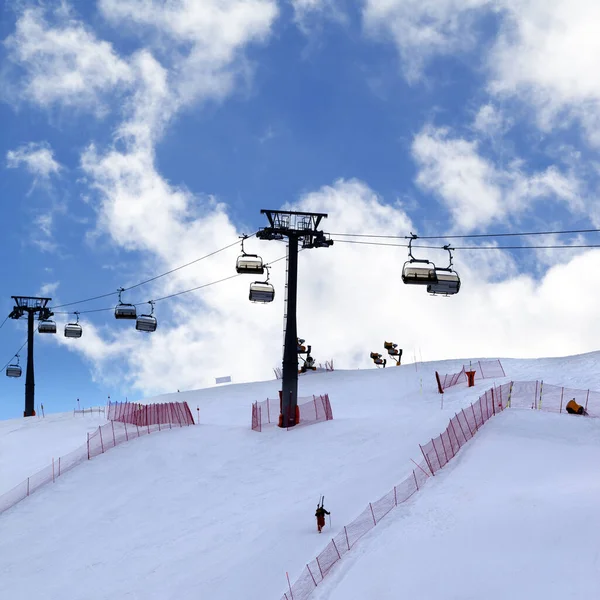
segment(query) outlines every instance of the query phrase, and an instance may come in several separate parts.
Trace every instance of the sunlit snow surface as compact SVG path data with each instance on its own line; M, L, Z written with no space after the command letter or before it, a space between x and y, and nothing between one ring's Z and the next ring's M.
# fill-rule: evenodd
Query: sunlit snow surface
M458 386L446 392L442 410L433 374L459 371L463 360L369 370L312 374L300 379L300 395L328 392L335 420L288 431L265 427L261 434L250 430L251 402L276 396L279 381L221 387L169 395L169 400L187 400L195 417L199 406L201 425L154 434L125 444L74 469L0 516L0 598L73 599L279 599L286 586L286 570L292 581L337 532L412 470L421 444L440 433L456 410L476 400L495 381L479 381L474 389ZM593 543L599 530L592 507L597 507L600 421L514 409L492 419L452 463L405 506L394 511L348 554L315 592L315 598L583 598L598 597L599 559ZM0 423L0 472L15 484L53 457L85 443L87 429L98 425L90 419L65 415L38 421L35 427L16 420ZM496 381L543 379L548 383L600 390L599 353L561 359L502 360L508 378ZM321 493L332 516L331 529L316 533L314 509ZM47 431L65 426L65 436L47 435Z

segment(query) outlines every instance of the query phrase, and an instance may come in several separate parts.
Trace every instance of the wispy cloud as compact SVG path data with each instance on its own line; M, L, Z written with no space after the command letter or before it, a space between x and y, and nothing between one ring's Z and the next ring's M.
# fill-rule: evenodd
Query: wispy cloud
M24 73L16 88L17 97L12 100L26 100L44 107L58 106L79 108L102 114L106 109L103 97L105 92L126 86L131 80L130 69L126 61L118 57L109 43L100 40L80 22L71 17L67 9L65 3L55 12L39 8L26 8L17 20L15 32L5 40L9 60Z
M447 128L435 128L427 125L414 139L412 148L413 156L419 168L416 181L421 188L438 196L450 212L454 226L461 231L472 231L477 228L485 228L495 222L507 221L511 217L530 210L534 201L543 199L563 202L572 212L582 212L585 208L579 192L579 183L574 175L561 173L554 165L540 172L527 173L521 160L514 160L504 168L497 167L493 161L480 154L477 141L452 136Z
M48 179L51 175L57 174L61 171L62 167L55 159L53 150L48 143L44 142L38 143L32 142L21 146L15 150L8 151L6 156L8 168L17 168L23 166L36 178Z

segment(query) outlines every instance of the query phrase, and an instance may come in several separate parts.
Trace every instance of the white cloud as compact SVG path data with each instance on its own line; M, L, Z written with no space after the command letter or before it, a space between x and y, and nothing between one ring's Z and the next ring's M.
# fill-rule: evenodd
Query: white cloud
M340 24L346 24L348 20L347 16L341 7L339 0L290 0L294 11L294 20L303 33L308 34L312 30L315 23L320 23L324 19L336 22Z
M492 79L490 87L493 93L516 96L537 109L539 123L546 131L557 126L562 127L574 118L580 119L593 143L600 144L599 124L600 120L600 75L598 71L596 57L600 51L600 38L597 25L600 20L600 5L593 0L503 0L507 10L498 40L489 57L489 67Z
M584 207L579 192L579 183L575 177L562 174L556 167L550 167L541 172L526 174L518 161L514 161L505 169L500 169L490 160L482 156L475 141L451 137L448 129L425 127L414 139L412 148L413 156L419 167L416 183L423 189L437 195L450 212L454 226L462 231L471 231L478 228L484 228L495 222L507 221L510 216L528 211L535 200L542 199L558 200L566 203L571 211L582 211Z
M270 36L272 26L278 14L275 0L207 0L200 2L189 0L167 3L150 0L100 0L99 8L107 20L114 25L129 28L144 36L153 31L169 41L164 44L160 38L155 44L158 50L166 54L165 59L172 61L171 80L173 97L177 103L188 105L200 99L221 98L230 94L239 75L246 76L248 66L241 51L249 44L263 42Z
M70 18L64 8L53 15L61 22L54 26L48 22L46 13L41 8L26 8L17 20L15 32L5 40L9 59L24 71L24 76L18 86L18 96L44 107L51 107L56 105L89 109L99 114L104 111L103 96L106 91L127 87L131 80L130 69L126 62L118 57L109 43L101 41L80 22Z
M425 62L435 55L464 51L473 47L477 40L476 21L484 9L488 9L492 4L491 0L364 0L363 20L366 31L374 38L391 39L395 42L402 57L406 77L410 80L419 79Z
M21 146L15 150L11 150L7 152L7 164L8 168L16 168L23 165L27 171L36 177L47 178L54 174L58 174L62 168L60 164L55 160L53 151L47 143L36 143L32 142Z
M483 135L493 138L497 136L501 136L513 125L510 119L494 105L488 103L480 107L475 117L473 124L473 129Z
M47 283L42 285L36 294L37 296L46 297L52 297L56 292L61 282L55 281L57 282L53 282Z

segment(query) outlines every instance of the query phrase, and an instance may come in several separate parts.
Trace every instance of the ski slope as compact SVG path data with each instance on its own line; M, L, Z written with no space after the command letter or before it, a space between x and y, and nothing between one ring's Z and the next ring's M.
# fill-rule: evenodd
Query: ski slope
M600 598L600 548L598 543L600 488L597 472L600 461L600 420L526 411L508 410L488 422L469 445L410 503L397 509L357 546L313 595L318 600L362 600L366 598L385 600L403 598L475 600L533 599Z
M200 426L171 430L136 439L78 467L0 516L1 598L74 599L144 598L279 599L286 588L286 570L292 580L343 526L412 470L411 458L420 460L419 445L442 431L453 413L474 401L494 381L482 380L472 389L457 385L446 392L442 410L433 373L459 371L464 360L368 370L319 373L300 378L300 395L329 392L335 420L288 431L265 427L261 434L250 430L250 403L277 395L279 381L224 386L157 397L155 401L187 400L195 418L200 408ZM543 378L546 382L600 390L599 354L595 353L562 359L502 360L508 380ZM361 560L384 546L384 535L397 521L400 538L413 519L403 507L367 535L317 590L314 597L343 597L345 586L359 587L352 574L367 586L356 598L379 597L367 591L373 574L362 571ZM522 414L535 425L551 417L556 428L546 430L545 444L562 454L566 430L583 426L572 417L515 411L492 420L463 452L476 458L487 428L509 432L520 426ZM36 428L2 424L0 441L11 426L13 439L23 439L22 447L0 454L0 473L19 462L28 447L41 457L47 446L46 430L63 422L66 431L74 426L73 414L36 421ZM439 508L453 495L441 490L466 461L461 455L410 502L410 512L430 504L421 517L432 516L448 531L454 518L452 511ZM503 471L510 481L504 452L493 452L482 473L475 462L465 476L471 483L464 500L468 504L484 473ZM421 554L422 561L469 573L482 554L464 554L455 548L440 561ZM332 516L331 528L317 535L313 511L321 493ZM416 571L397 556L390 556L387 570L410 579ZM519 510L509 501L480 510L486 514L505 507L509 515ZM84 430L79 440L65 436L64 453L85 442ZM547 543L537 545L538 560L543 565ZM519 539L517 521L512 529L505 523L502 530ZM444 596L432 591L430 597L480 597L474 588L471 596ZM385 586L386 571L377 575L378 585ZM86 417L86 424L94 428L99 424ZM583 427L593 428L596 422L588 419ZM537 467L522 460L521 469ZM21 480L31 465L23 463ZM584 495L584 478L577 489ZM429 597L420 592L406 597ZM490 526L482 516L481 527Z

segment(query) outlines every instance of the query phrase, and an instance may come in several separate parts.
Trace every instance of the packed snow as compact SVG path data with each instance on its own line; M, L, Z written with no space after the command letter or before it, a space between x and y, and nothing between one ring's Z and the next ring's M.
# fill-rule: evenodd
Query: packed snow
M278 599L287 588L286 571L292 581L339 530L409 473L420 458L419 445L440 433L454 412L476 400L489 386L511 380L543 379L548 383L600 390L599 353L559 359L502 360L507 378L479 381L473 389L462 384L446 391L442 405L433 374L458 371L467 361L448 361L360 371L339 371L301 376L299 395L329 393L335 420L289 430L266 426L261 433L250 431L251 402L276 397L280 381L224 386L161 396L151 401L187 401L201 425L170 430L135 439L73 469L0 516L0 598L73 599ZM578 519L577 506L590 507L598 500L592 465L599 459L600 420L512 409L493 419L442 473L434 478L406 506L397 508L346 555L314 593L314 598L485 598L523 597L523 586L574 573L579 583L569 588L544 584L545 598L562 589L562 597L587 598L595 596L594 552L586 532L596 530L592 521ZM86 428L101 424L88 417L67 415L0 422L0 474L11 473L12 486L57 455L85 444ZM313 512L321 494L332 517L323 534L318 535ZM495 570L496 578L485 588L483 579Z

